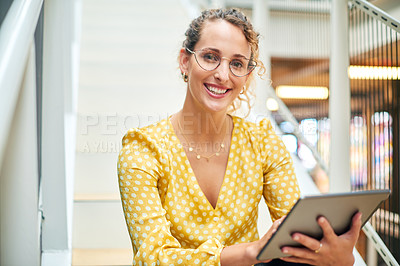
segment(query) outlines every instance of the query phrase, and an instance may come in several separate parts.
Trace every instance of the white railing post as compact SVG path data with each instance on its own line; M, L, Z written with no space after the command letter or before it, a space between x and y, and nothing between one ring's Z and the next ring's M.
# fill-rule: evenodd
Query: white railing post
M40 232L41 214L39 210L39 185L38 150L36 104L36 78L34 40L34 33L44 0L14 0L0 28L0 148L0 265L27 265L40 266Z
M256 83L256 97L255 101L254 110L257 115L269 115L269 112L266 107L266 102L270 93L270 90L274 90L272 89L270 80L271 76L271 67L270 50L266 41L269 37L269 29L268 31L270 14L269 5L269 0L253 0L253 24L255 28L260 34L259 49L260 53L259 56L264 65L266 69L266 74L264 79L257 78ZM257 73L253 74L257 77Z
M350 85L347 71L349 64L348 15L348 0L336 0L332 2L331 25L331 45L330 68L330 82L329 113L331 128L330 162L329 171L329 186L330 192L342 192L351 190L350 175Z
M79 20L80 0L65 1L61 0L45 1L43 39L43 64L42 119L42 204L44 219L42 226L42 266L53 265L67 266L71 265L72 251L72 223L74 167L75 158L76 114L77 78L79 33L77 29L81 27L75 25Z
M25 63L26 68L22 80L19 96L17 100L12 122L10 126L10 133L5 150L4 150L7 155L4 159L4 164L0 172L0 244L1 248L0 253L0 265L26 265L39 266L41 253L40 246L40 232L41 214L39 210L39 184L38 161L37 120L36 111L36 82L34 45L32 45L33 39L31 39L31 47L28 59Z
M6 17L1 25L0 32L0 122L0 171L1 169L3 160L5 155L5 151L10 128L16 104L29 50L43 2L43 0L15 0L8 11Z

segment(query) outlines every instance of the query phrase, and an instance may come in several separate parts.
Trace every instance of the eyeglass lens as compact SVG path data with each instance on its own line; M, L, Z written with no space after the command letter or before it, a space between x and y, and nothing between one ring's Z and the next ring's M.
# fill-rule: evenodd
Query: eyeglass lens
M194 52L197 61L200 66L207 71L211 71L215 69L219 66L221 62L221 58L218 54L213 51L207 50L199 50ZM229 66L232 73L236 76L243 76L247 75L255 68L256 64L251 60L244 58L236 58L230 60Z

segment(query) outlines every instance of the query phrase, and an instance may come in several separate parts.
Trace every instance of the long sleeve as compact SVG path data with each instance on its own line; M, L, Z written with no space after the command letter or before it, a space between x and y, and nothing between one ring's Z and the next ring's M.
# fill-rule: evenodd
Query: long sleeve
M260 122L259 128L261 131L259 134L260 139L259 143L261 151L261 155L263 163L264 187L264 192L263 194L271 215L272 220L275 220L283 216L288 213L300 196L300 192L294 170L292 159L283 142L276 134L269 121L265 119Z
M210 238L196 246L184 246L171 232L171 223L169 219L175 219L180 216L177 212L175 218L167 213L168 206L162 204L174 205L173 201L167 201L173 197L170 191L160 187L168 187L167 178L171 167L167 149L165 149L166 142L156 141L156 136L135 129L128 131L123 140L123 148L120 153L118 161L118 174L121 198L126 221L134 252L133 265L140 265L144 262L150 265L219 265L220 255L223 245L215 238Z

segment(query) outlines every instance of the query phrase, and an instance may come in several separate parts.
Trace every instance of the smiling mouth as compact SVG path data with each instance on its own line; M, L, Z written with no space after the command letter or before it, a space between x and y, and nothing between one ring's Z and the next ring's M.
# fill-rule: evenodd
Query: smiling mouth
M222 89L218 88L205 84L205 86L207 89L207 90L216 95L222 95L229 91L229 89Z

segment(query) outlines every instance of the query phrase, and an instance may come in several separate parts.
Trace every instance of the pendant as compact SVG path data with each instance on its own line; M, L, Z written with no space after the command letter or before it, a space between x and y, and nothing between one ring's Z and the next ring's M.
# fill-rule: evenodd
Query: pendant
M197 155L196 158L200 160L201 156L199 155Z

